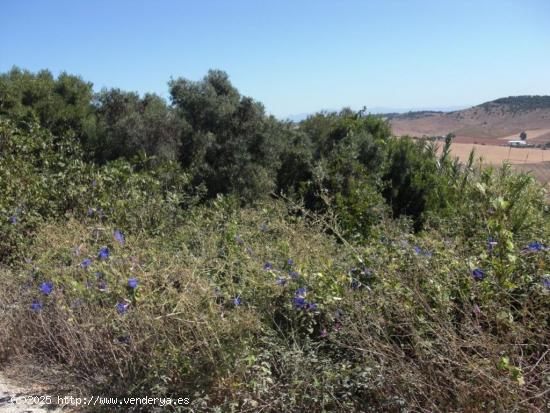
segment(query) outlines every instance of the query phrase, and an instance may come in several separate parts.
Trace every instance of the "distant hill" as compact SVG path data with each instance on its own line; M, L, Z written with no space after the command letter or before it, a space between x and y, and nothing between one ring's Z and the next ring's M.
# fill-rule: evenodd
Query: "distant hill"
M412 112L401 114L390 113L385 115L390 121L395 135L409 135L414 136L455 134L458 138L464 141L487 140L514 138L523 131L527 131L528 139L540 143L550 141L550 96L512 96L498 99L465 109L451 112L440 112L430 111Z
M386 107L371 107L367 106L367 112L373 114L381 114L386 117L390 118L399 115L408 114L437 113L450 112L466 108L466 106L433 107L427 108L408 108ZM289 120L295 122L299 122L306 119L310 116L321 111L334 112L338 112L338 109L325 109L315 112L301 113L280 117L281 120Z

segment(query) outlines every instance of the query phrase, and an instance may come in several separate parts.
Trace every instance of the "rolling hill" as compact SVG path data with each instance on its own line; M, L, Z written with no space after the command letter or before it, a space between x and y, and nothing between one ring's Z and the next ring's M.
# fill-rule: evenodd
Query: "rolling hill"
M387 114L396 135L407 135L414 136L455 134L458 142L470 143L474 142L487 143L496 139L513 139L523 131L527 131L527 138L537 144L550 142L550 96L517 96L498 99L465 109L451 112L438 112L432 111L412 112L401 114Z

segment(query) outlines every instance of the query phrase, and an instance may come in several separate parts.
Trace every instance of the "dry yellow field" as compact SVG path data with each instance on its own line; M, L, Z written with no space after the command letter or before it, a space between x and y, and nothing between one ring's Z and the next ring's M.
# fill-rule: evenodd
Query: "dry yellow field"
M533 148L517 148L489 145L483 145L464 143L453 143L451 147L452 154L457 157L463 162L467 162L472 149L475 149L475 156L478 161L481 158L482 165L492 165L497 166L501 164L505 161L509 161L516 170L524 172L531 172L535 178L544 183L550 183L550 150L546 150ZM549 194L549 202L550 200L550 192Z
M468 143L452 143L451 148L452 154L464 162L468 160L471 150L474 149L476 158L481 158L484 164L499 165L504 161L508 161L513 164L534 164L542 162L550 162L550 150L546 150L533 148L514 148L501 146L472 144Z

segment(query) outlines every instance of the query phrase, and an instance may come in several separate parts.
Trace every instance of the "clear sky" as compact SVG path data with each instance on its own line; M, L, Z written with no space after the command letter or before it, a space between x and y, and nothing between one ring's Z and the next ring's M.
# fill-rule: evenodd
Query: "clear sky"
M424 108L475 104L503 96L523 94L550 94L550 0L455 0L314 1L280 0L185 1L181 0L0 0L0 71L5 72L14 65L34 71L47 67L56 74L64 70L94 83L95 89L114 87L141 92L155 92L167 97L167 81L174 76L198 80L211 68L224 69L240 92L264 103L269 113L284 116L343 106L360 107Z

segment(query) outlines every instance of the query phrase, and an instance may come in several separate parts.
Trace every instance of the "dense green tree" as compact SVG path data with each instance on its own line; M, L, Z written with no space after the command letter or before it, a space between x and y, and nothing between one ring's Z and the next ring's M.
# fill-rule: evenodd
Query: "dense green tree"
M411 139L395 139L389 141L387 159L384 172L382 177L383 187L382 193L390 206L395 216L407 215L413 218L416 231L421 229L429 212L444 210L448 205L450 195L446 191L451 189L445 185L446 176L440 170L434 146L421 141L416 142Z
M147 94L141 99L137 93L120 91L120 89L102 90L95 99L97 126L93 140L93 150L97 159L101 161L113 160L122 157L129 159L141 152L149 156L156 156L162 160L175 160L178 154L181 134L186 125L166 103L162 98L153 94Z
M94 127L93 108L91 104L93 94L92 83L83 81L80 77L63 72L55 79L50 71L44 70L40 71L35 74L18 68L13 68L7 73L0 75L0 114L21 121L37 119L43 127L47 128L55 135L72 135L85 144L90 132Z
M263 106L249 97L241 96L233 86L224 72L210 70L203 80L196 82L180 78L170 82L170 91L173 103L180 115L191 127L183 134L180 156L183 165L191 170L196 185L206 185L210 198L221 193L236 193L245 201L261 198L275 190L276 171L280 162L279 156L286 135L285 126L272 117L266 116Z

